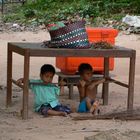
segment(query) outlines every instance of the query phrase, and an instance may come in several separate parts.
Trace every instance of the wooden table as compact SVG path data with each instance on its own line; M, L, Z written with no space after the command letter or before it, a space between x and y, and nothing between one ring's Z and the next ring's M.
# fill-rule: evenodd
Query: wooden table
M28 116L28 104L29 84L28 86L29 75L30 57L104 57L104 77L107 81L103 84L103 88L104 94L103 101L104 105L108 105L108 98L109 82L113 82L122 86L128 88L128 92L127 109L129 110L133 110L134 87L135 69L135 65L136 51L132 49L128 49L123 47L114 47L117 49L104 49L100 50L96 49L97 50L91 49L77 49L79 50L73 49L62 49L46 48L42 47L42 43L24 43L10 42L12 43L8 43L7 63L7 94L6 103L7 107L11 105L12 99L12 82L14 81L12 78L12 70L13 52L14 52L23 56L24 56L24 72L23 79L24 77L23 94L23 99L22 118L27 120ZM109 77L109 57L113 57L128 58L130 59L129 75L129 79L128 84L123 83L119 81L113 79Z

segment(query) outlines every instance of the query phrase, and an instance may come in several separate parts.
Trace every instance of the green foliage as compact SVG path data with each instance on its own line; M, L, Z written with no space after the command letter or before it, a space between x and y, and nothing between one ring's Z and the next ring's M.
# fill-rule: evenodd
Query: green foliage
M82 18L84 18L93 22L93 20L100 16L100 17L109 18L114 16L115 19L120 20L122 16L128 13L135 14L140 14L140 0L92 0L68 0L70 1L62 0L37 0L31 1L33 0L28 0L26 4L18 9L17 12L10 16L11 15L4 16L5 21L12 20L12 19L25 21L27 20L32 21L31 19L39 24L45 23L46 24L52 22L64 20L73 19L77 17L78 16Z
M25 23L26 19L24 15L25 14L19 13L20 14L11 13L13 14L10 13L6 15L2 15L4 16L2 17L4 22L12 22L21 23Z

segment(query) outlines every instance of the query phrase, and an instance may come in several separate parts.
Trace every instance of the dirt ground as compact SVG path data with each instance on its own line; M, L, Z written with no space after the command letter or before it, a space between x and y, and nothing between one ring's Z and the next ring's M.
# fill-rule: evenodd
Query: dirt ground
M77 121L73 121L71 117L51 117L45 118L33 112L33 97L32 92L29 96L29 120L21 120L20 115L20 111L22 104L22 93L20 89L14 86L13 91L13 99L12 106L8 108L5 108L6 88L6 81L7 73L6 75L7 65L7 42L15 42L19 41L33 42L38 42L48 40L49 36L47 32L43 31L39 31L38 33L27 32L9 33L0 33L0 83L1 87L0 94L0 140L50 140L48 139L55 140L69 140L73 139L78 140L83 140L84 137L93 135L97 133L97 131L114 130L123 131L127 130L131 130L140 131L140 121L130 121L108 120L95 120ZM140 90L140 44L140 36L132 34L130 35L126 35L121 32L116 39L116 45L120 45L126 47L136 49L137 52L136 61L135 89L134 108L140 107L140 98L139 94ZM101 106L101 111L105 113L106 112L126 109L127 103L127 89L111 83L109 94L109 106ZM115 69L111 73L118 79L124 82L128 82L128 68L129 60L124 58L115 59ZM33 78L38 78L40 66L45 63L49 63L55 65L55 58L45 58L31 58L30 77ZM23 57L16 54L14 54L14 60L13 77L16 79L22 77L23 67ZM65 94L60 97L61 102L65 104L71 104L77 106L79 102L77 89L74 90L75 96L75 100L68 100L68 90L69 89L65 88ZM99 90L98 98L102 97L101 96L101 87L100 85ZM54 77L54 81L56 81L58 77Z

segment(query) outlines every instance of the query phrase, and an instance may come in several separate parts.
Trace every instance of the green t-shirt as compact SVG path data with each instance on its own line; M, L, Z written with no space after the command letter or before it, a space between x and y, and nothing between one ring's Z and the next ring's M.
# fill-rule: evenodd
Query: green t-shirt
M56 86L51 84L46 85L42 85L30 84L30 88L34 94L35 95L34 98L34 107L35 111L38 111L43 104L45 105L49 105L53 108L58 105L60 104L58 98L59 93L60 95L60 91L59 87ZM35 83L43 83L43 81L41 80L32 80L32 78L29 82L29 83L33 82L33 83L37 82Z

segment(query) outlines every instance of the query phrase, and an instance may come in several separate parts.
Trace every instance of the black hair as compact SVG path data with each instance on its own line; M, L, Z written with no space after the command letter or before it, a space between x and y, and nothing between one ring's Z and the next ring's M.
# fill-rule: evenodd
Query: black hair
M83 72L88 70L89 71L93 71L93 69L91 65L87 63L81 63L78 68L78 71L80 75L84 73Z
M48 64L44 64L41 68L40 70L40 74L44 74L48 72L53 72L51 73L55 74L55 69L52 65Z

